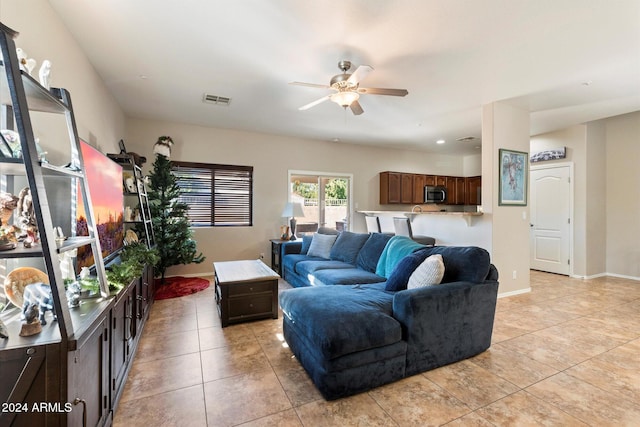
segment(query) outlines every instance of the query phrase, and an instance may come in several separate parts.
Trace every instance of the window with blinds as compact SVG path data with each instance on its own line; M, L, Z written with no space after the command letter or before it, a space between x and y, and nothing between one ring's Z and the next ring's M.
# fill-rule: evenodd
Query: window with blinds
M228 165L182 162L172 161L172 171L176 177L176 182L180 189L179 202L184 203L188 206L188 216L193 226L252 226L252 205L253 167Z

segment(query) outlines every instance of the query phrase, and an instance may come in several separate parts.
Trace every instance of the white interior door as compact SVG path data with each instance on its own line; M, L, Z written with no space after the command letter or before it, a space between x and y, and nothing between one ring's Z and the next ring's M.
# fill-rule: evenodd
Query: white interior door
M531 167L530 176L530 204L531 229L530 234L531 256L530 265L532 269L561 274L570 275L570 270L571 200L572 195L571 170L570 165L552 166Z

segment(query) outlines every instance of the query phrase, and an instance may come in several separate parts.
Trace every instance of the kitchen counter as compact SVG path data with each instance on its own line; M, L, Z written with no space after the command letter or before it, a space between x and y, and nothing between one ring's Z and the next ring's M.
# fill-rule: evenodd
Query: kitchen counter
M449 216L464 219L468 226L473 225L473 220L483 215L483 212L461 212L439 211L419 211L415 212L409 211L356 211L367 216L392 215L403 215L409 217L412 221L418 215L436 215Z

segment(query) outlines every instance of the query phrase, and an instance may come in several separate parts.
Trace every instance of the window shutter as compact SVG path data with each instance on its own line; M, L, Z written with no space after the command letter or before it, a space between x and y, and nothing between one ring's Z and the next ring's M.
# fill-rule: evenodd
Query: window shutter
M252 179L253 167L182 162L172 162L172 169L181 192L179 201L188 205L188 216L193 226L252 226Z
M252 181L251 172L244 170L222 169L218 169L214 171L214 210L213 221L214 225L252 225Z

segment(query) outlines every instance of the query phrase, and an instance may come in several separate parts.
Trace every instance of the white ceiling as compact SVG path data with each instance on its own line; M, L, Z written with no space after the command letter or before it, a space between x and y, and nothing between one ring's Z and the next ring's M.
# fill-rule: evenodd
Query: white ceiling
M531 112L531 135L640 109L640 0L181 0L121 0L79 1L49 0L87 55L127 115L139 117L324 140L418 149L444 153L477 153L478 141L463 143L455 139L481 135L480 115L482 104L509 99ZM404 88L410 92L406 98L362 95L360 101L365 112L358 117L329 101L303 112L297 108L327 94L329 90L288 85L293 81L327 84L338 71L337 63L344 59L376 69L360 84L367 87ZM201 102L204 92L232 98L228 108ZM435 145L437 139L445 139L447 144Z

